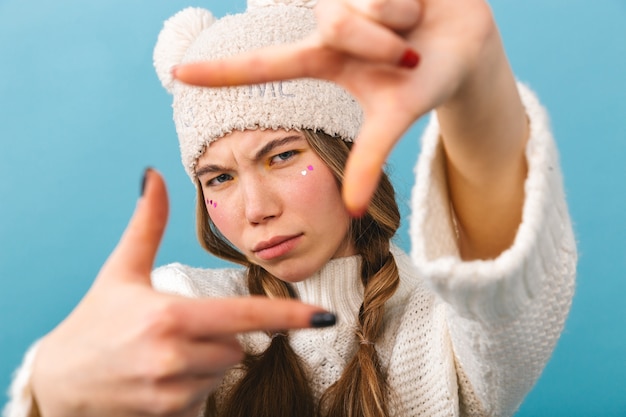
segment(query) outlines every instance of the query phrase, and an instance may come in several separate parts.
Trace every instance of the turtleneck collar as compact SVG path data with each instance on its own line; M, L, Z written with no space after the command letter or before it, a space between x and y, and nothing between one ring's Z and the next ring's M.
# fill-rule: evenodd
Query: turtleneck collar
M339 321L346 323L353 322L357 315L363 299L363 286L360 279L360 255L331 259L321 270L306 280L293 284L294 288L303 302L321 307L336 314Z

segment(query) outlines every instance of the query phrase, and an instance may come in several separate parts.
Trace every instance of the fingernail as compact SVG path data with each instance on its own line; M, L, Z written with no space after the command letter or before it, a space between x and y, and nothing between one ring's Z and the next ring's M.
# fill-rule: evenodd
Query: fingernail
M147 177L150 170L151 172L152 168L151 167L147 167L144 171L141 183L140 196L143 196L145 191L147 181Z
M328 327L332 326L336 324L336 316L332 313L326 312L314 313L311 318L310 323L313 328L319 328Z
M170 70L170 71L172 78L176 79L177 77L178 66L174 65Z
M408 48L404 53L399 63L399 66L410 69L415 68L418 64L420 60L420 57L417 52L410 48Z
M349 214L350 214L351 217L355 219L359 219L363 217L367 214L367 208L362 208L364 209L358 209L350 210Z

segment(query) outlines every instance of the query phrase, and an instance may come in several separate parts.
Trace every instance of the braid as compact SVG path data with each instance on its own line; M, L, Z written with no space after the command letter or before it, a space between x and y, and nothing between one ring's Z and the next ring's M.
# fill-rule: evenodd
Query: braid
M244 417L290 417L294 416L313 417L315 412L315 402L307 381L308 379L298 357L290 346L287 332L283 331L272 335L269 347L263 352L259 354L246 353L241 365L245 373L241 380L234 386L225 400L219 413L216 408L215 393L208 397L205 409L205 416ZM296 298L296 294L290 285L274 277L258 265L249 265L248 270L248 287L251 295L263 295L273 298Z
M352 233L356 248L362 257L361 270L361 278L364 288L364 299L359 311L356 335L359 345L357 352L348 364L339 380L329 388L323 396L320 409L324 416L366 417L388 417L388 389L385 371L383 370L375 345L382 333L385 304L393 295L399 284L399 275L396 263L389 249L389 241L399 226L400 216L395 202L393 189L387 177L383 177L366 216L353 222ZM393 204L389 205L390 197Z

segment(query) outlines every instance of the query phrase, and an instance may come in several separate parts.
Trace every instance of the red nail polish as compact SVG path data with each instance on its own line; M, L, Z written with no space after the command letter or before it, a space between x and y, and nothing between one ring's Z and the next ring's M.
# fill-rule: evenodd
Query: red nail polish
M420 61L420 57L417 52L410 48L408 48L404 53L399 63L399 66L411 69L416 67Z
M363 217L367 214L367 208L362 208L364 209L352 210L350 213L351 217L352 217L355 219L359 219Z

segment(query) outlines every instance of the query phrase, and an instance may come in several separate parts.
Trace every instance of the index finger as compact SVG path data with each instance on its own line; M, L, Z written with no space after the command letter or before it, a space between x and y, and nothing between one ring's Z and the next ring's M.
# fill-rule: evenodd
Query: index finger
M290 44L271 46L248 52L232 57L219 60L181 64L172 70L172 76L178 80L191 85L206 87L223 87L264 83L274 81L308 77L327 78L325 66L333 52L324 49L312 36L299 42Z
M236 298L210 298L186 300L179 305L178 313L183 330L192 337L203 338L227 335L253 331L274 331L292 329L329 327L335 324L336 320L335 315L315 306L305 304L295 300L271 299L264 297L251 296Z
M377 188L384 165L395 144L407 130L412 121L400 112L388 110L390 111L367 112L363 126L346 162L345 173L342 190L342 196L348 212L356 217L362 216L366 211L370 201Z

